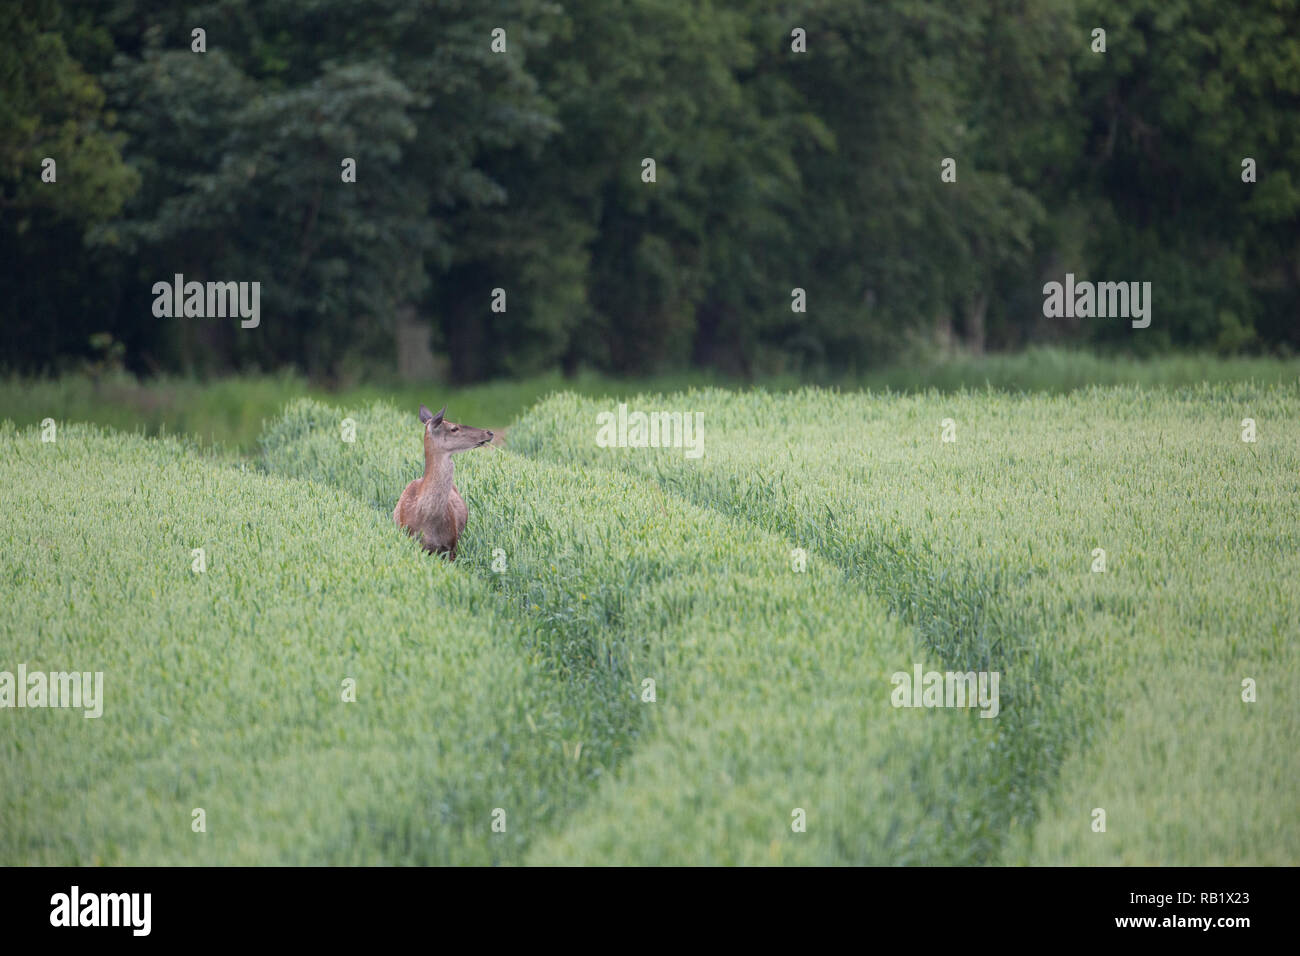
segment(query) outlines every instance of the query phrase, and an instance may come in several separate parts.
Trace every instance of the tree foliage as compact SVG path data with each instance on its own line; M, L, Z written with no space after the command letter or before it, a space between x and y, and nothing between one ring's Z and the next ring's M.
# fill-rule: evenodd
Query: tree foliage
M0 279L9 363L39 369L88 350L90 333L111 332L137 370L297 366L317 376L391 365L399 314L418 315L456 378L473 379L587 365L619 373L697 364L735 373L849 371L953 339L973 350L1071 338L1149 351L1182 345L1231 351L1300 347L1300 19L1297 0L1249 3L1229 15L1210 0L900 0L807 0L777 4L746 0L449 0L432 7L417 0L225 0L209 3L109 0L83 5L27 0L0 13L0 241L8 265ZM1068 272L1093 279L1153 282L1158 319L1139 337L1117 323L1045 320L1041 285ZM149 289L179 272L192 281L261 281L265 321L255 334L221 322L154 318ZM58 158L58 184L40 182L42 157ZM1244 158L1257 163L1258 182L1242 182ZM808 311L792 311L792 290L803 289ZM1106 52L1091 49L1095 28L1106 29ZM956 183L940 180L943 160L955 162ZM340 176L344 159L356 160L356 182ZM206 53L192 49L194 29L206 31Z

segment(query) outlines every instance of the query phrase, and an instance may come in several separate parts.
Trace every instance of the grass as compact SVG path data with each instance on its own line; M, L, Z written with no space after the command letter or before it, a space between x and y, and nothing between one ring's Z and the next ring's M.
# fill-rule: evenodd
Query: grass
M566 688L530 647L525 628L499 612L490 587L444 562L420 561L386 515L362 507L342 492L219 464L178 443L73 426L45 445L30 431L0 431L7 506L0 521L0 575L13 599L0 624L5 669L103 671L106 701L101 719L66 710L7 710L0 742L0 858L4 864L500 863L520 860L540 822L570 812L595 782L600 761L626 740L599 714ZM563 758L564 741L587 739L583 763ZM491 811L508 806L507 832L490 833ZM206 810L207 833L191 832L193 808ZM206 549L206 573L193 573L191 550ZM343 702L344 679L356 680L356 703Z
M354 408L381 401L412 410L423 402L435 409L446 402L450 419L503 431L518 415L545 395L567 389L595 395L629 394L646 387L671 389L704 382L700 376L663 376L629 383L588 374L569 381L554 373L519 381L460 386L437 384L367 384L332 390L290 374L280 376L234 376L206 382L182 378L161 378L144 381L123 375L105 377L98 382L81 375L39 379L12 376L0 380L0 420L9 419L21 426L37 424L45 419L85 422L148 435L182 434L205 446L216 447L236 456L255 452L261 434L292 400L308 397Z
M1287 383L1104 387L1059 394L930 390L912 394L704 390L629 397L632 408L703 413L706 454L596 446L596 417L614 398L558 393L529 409L512 427L508 444L460 454L456 477L471 514L456 564L424 556L391 524L392 502L420 468L419 424L406 406L297 400L264 429L256 462L232 461L189 443L66 425L48 445L33 427L0 429L0 478L10 493L0 525L0 575L15 596L0 626L1 668L104 670L107 702L98 721L66 711L7 711L0 739L0 819L0 863L922 863L1296 864L1300 831L1290 807L1298 784L1295 629L1300 618L1300 385ZM891 674L921 668L1001 672L999 717L962 710L893 708ZM190 548L207 549L207 573L192 573ZM357 703L339 699L344 676L358 679ZM208 833L190 831L191 810L208 810ZM1240 440L1244 417L1258 422L1258 442ZM1242 679L1258 682L1258 702L1242 702ZM356 420L356 442L340 441L342 418ZM940 421L952 418L958 441L942 442ZM506 833L491 831L494 809L506 811ZM1106 833L1092 831L1094 809L1107 811ZM1106 572L1092 572L1095 548L1106 549Z
M1104 386L1134 386L1146 388L1173 388L1206 384L1293 384L1300 380L1300 358L1233 357L1229 358L1206 354L1167 354L1144 359L1123 355L1102 355L1071 349L1036 347L1019 353L952 356L924 362L889 366L849 381L837 382L840 386L913 393L934 390L945 392L991 388L1009 391L1062 394L1084 388Z
M259 375L225 378L208 382L164 377L142 381L119 373L97 380L75 373L56 378L0 377L0 420L11 419L19 425L34 425L45 419L86 422L152 435L185 434L200 442L245 454L255 451L262 431L289 402L305 396L339 406L363 406L381 400L403 409L447 403L451 419L501 431L543 397L565 390L595 398L615 398L650 392L669 392L712 385L739 390L758 385L770 390L796 389L803 383L795 376L768 376L753 382L729 381L709 373L697 372L619 380L589 373L566 379L556 374L461 387L442 384L365 384L330 390L293 375ZM1206 355L1169 355L1147 360L1049 348L1008 355L957 356L900 364L826 382L847 390L857 388L906 392L985 388L1058 394L1095 384L1177 387L1201 383L1293 383L1300 379L1300 359L1250 358L1224 359Z
M680 501L646 481L486 451L461 456L461 487L475 513L475 532L464 539L456 570L490 579L502 592L503 607L548 621L545 649L574 685L614 686L636 710L638 744L624 767L603 782L592 820L576 819L529 854L530 862L560 863L960 862L987 861L997 849L986 832L956 843L947 838L954 819L975 819L974 827L986 828L981 800L990 795L973 773L952 771L969 739L994 739L999 731L988 722L890 721L888 698L863 695L864 673L884 681L890 662L909 655L906 631L890 623L883 602L864 592L845 590L834 567L815 561L807 574L791 575L787 543L713 511ZM418 441L412 417L382 407L358 411L357 447L341 453L333 430L341 412L308 402L293 407L266 438L268 468L345 489L377 510L395 497L413 467L392 449ZM821 824L803 841L788 828L795 808L816 808ZM638 694L647 678L655 681L658 700L644 704ZM509 570L496 575L490 567L499 552Z
M592 440L601 403L559 396L537 408L512 432L512 447L523 454L646 477L680 498L744 521L833 561L849 586L882 596L929 650L956 667L988 666L1004 673L1004 756L969 749L965 758L1001 792L989 802L1003 860L1040 863L1293 863L1300 855L1300 831L1287 808L1300 780L1300 764L1285 743L1300 731L1300 718L1285 698L1300 672L1294 649L1300 599L1288 583L1300 579L1300 388L1202 385L1177 391L1096 388L1059 397L972 393L895 396L803 394L734 396L716 392L636 399L634 407L703 412L708 434L705 457L693 462L677 451L598 448ZM1241 419L1254 417L1267 435L1252 445L1241 440ZM1270 688L1268 699L1242 703L1244 678ZM1105 835L1088 828L1094 807L1109 812ZM940 421L956 422L957 442L942 443ZM1105 573L1091 571L1098 546L1108 553Z

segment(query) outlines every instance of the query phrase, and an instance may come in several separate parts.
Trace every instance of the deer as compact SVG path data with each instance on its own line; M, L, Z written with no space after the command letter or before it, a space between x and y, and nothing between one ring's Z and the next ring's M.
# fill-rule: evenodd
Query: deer
M445 420L446 406L435 415L422 403L419 408L419 418L424 427L423 441L425 464L424 475L408 484L400 497L393 514L395 524L420 540L423 549L431 554L442 554L455 561L457 543L467 523L468 509L453 481L453 454L492 443L493 431L463 425Z

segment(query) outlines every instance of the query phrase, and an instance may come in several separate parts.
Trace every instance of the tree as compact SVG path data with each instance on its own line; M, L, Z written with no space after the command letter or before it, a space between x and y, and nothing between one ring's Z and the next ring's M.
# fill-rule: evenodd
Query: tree
M90 334L102 328L103 315L96 308L96 296L108 283L101 264L85 251L82 239L87 228L114 215L138 184L138 176L124 162L119 151L124 137L113 129L114 115L104 110L105 96L95 78L86 72L68 45L67 36L89 45L101 40L85 21L71 18L58 3L29 0L0 7L0 257L7 266L0 274L0 302L4 302L3 351L9 360L29 370L49 366L68 353L88 354ZM48 168L53 181L42 178Z

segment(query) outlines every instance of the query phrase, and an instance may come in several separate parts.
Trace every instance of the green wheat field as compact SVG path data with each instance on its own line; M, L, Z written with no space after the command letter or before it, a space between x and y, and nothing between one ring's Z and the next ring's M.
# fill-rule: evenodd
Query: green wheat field
M392 523L393 504L423 466L416 408L297 399L266 424L251 454L216 455L196 441L59 421L53 442L34 424L0 426L1 671L103 671L103 716L67 709L0 709L0 864L1070 864L1300 864L1300 707L1300 385L1291 382L1091 387L1044 394L967 387L951 392L698 390L627 397L631 409L703 414L703 456L690 459L681 448L599 448L596 420L615 400L566 391L535 401L510 427L506 443L458 455L456 481L471 511L457 563L425 555ZM893 707L891 675L914 669L999 672L1000 710ZM355 442L341 440L343 419L355 421Z

